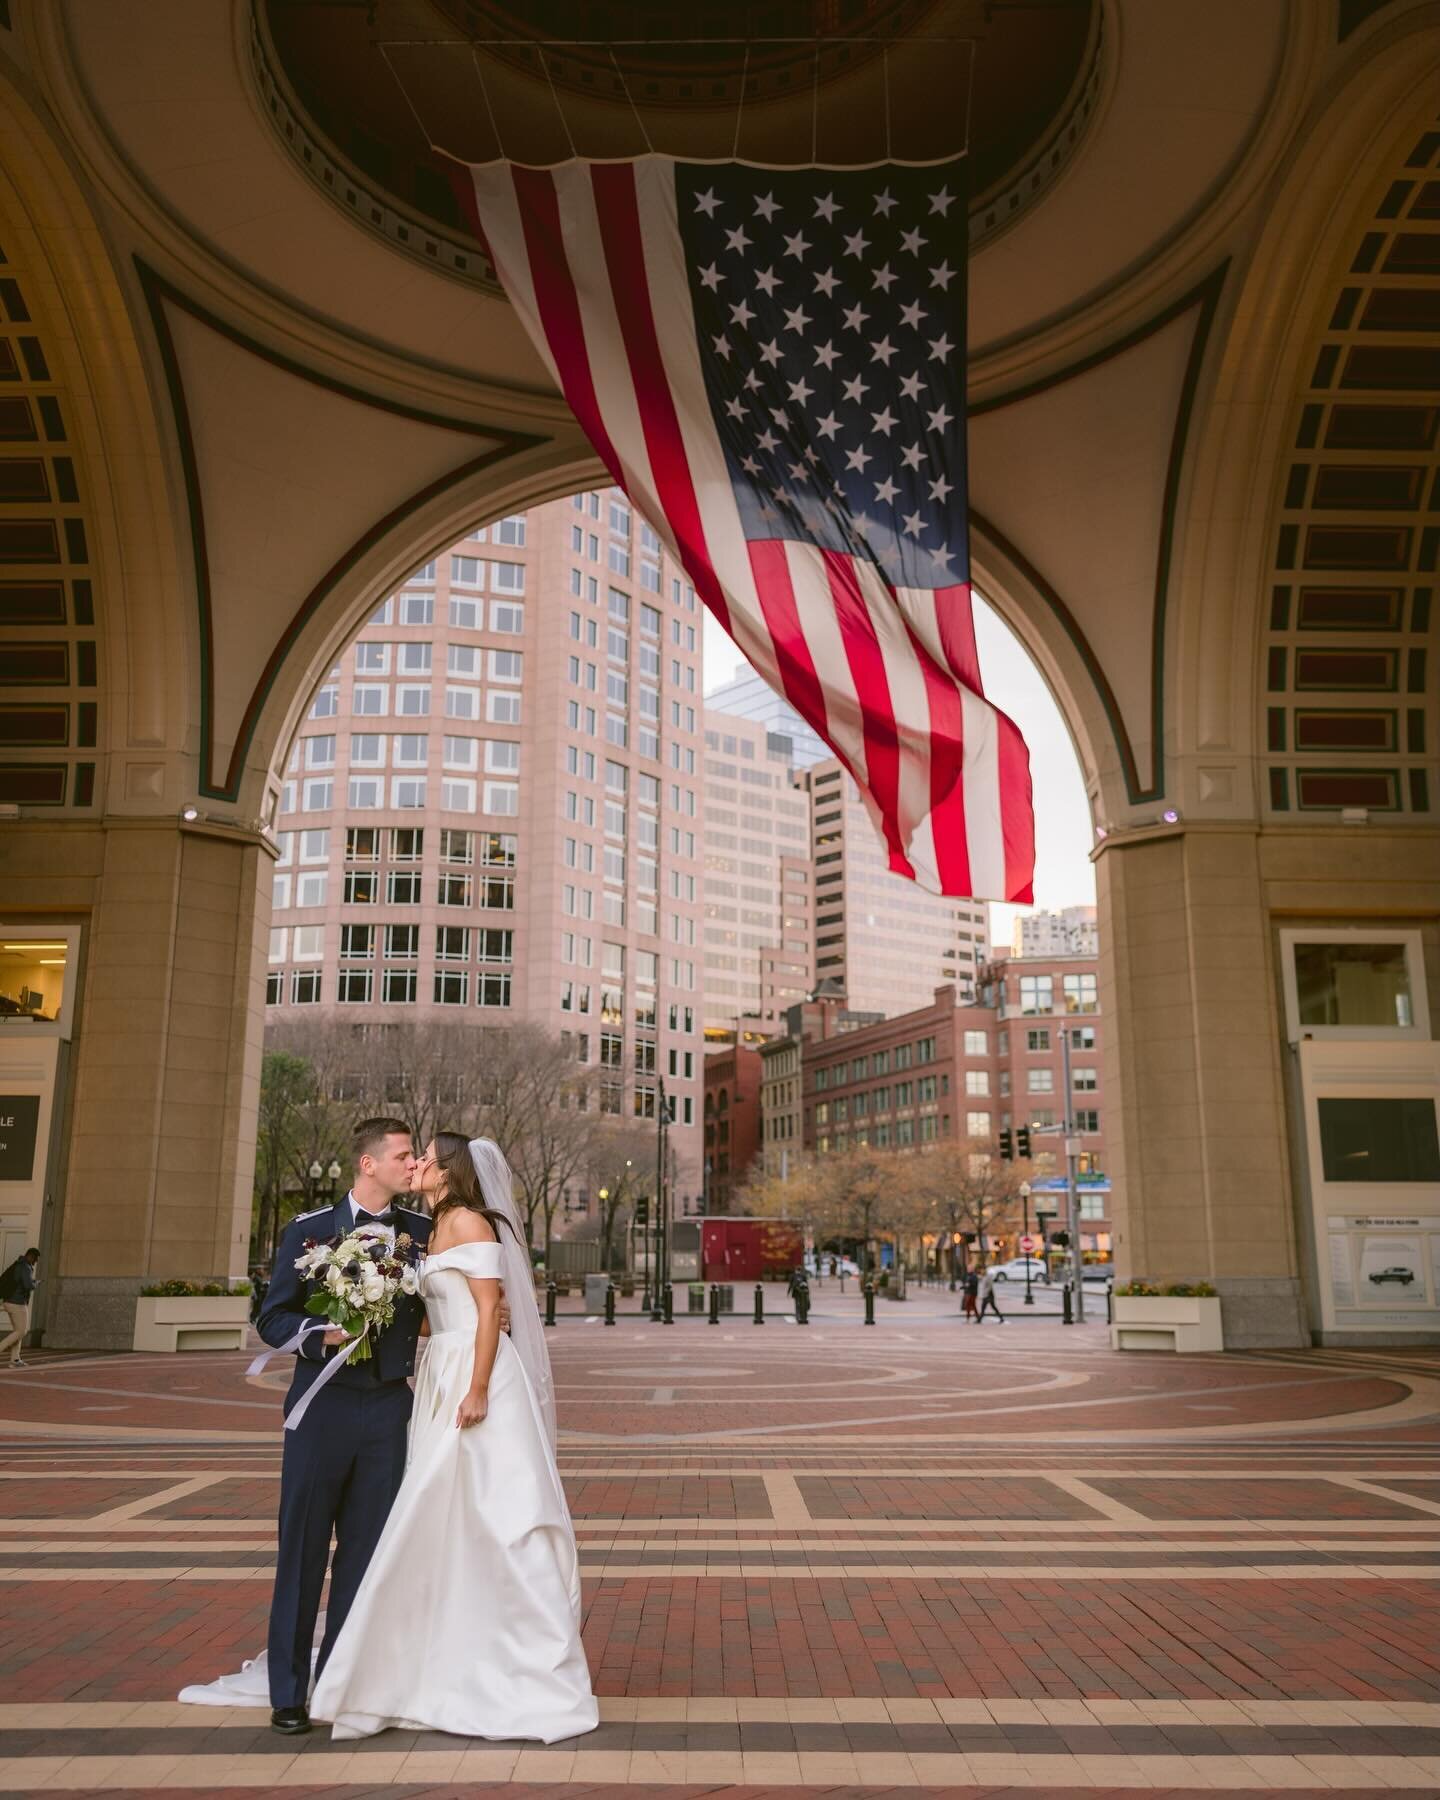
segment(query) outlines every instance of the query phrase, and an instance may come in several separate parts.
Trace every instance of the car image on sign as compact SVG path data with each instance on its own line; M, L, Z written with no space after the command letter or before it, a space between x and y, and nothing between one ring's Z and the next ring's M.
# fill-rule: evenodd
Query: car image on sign
M1404 1265L1393 1265L1371 1273L1368 1278L1372 1284L1381 1284L1389 1282L1397 1282L1403 1285L1410 1285L1415 1279L1414 1270Z

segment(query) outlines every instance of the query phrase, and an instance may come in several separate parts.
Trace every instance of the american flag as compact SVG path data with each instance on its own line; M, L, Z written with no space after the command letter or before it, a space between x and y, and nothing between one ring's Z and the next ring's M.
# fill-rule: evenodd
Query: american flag
M936 893L1023 902L1032 899L1033 825L1028 756L1018 728L983 696L970 601L965 454L965 166L777 170L649 158L539 170L502 162L468 168L461 187L508 297L611 476L666 539L701 596L749 660L833 748L856 781L888 848L890 868Z

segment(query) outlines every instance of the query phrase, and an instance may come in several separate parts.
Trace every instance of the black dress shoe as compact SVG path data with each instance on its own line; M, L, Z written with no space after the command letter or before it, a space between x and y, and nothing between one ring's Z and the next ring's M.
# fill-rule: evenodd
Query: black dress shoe
M273 1709L271 1715L271 1729L283 1735L299 1735L307 1733L312 1729L311 1719L305 1706L295 1706Z

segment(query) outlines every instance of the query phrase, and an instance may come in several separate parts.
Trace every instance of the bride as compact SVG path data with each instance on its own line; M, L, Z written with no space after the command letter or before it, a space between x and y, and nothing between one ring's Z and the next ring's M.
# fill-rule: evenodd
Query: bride
M509 1166L493 1141L440 1132L417 1163L411 1188L428 1200L434 1223L419 1274L430 1342L416 1382L404 1481L362 1583L313 1693L311 1712L333 1722L333 1739L353 1739L396 1726L486 1738L566 1739L596 1728L598 1711L579 1634L580 1588L577 1546L555 1458L555 1400L529 1257L513 1198ZM499 1331L501 1280L513 1314L509 1337Z

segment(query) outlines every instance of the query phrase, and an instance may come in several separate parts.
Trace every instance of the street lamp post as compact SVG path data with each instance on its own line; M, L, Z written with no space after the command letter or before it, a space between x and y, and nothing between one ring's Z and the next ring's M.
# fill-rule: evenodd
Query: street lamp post
M1022 1182L1019 1190L1022 1201L1024 1224L1024 1234L1027 1244L1030 1236L1029 1215L1029 1204L1031 1193L1031 1185L1027 1182ZM1032 1307L1034 1303L1031 1282L1031 1252L1028 1247L1024 1249L1025 1263L1025 1289L1024 1304Z

